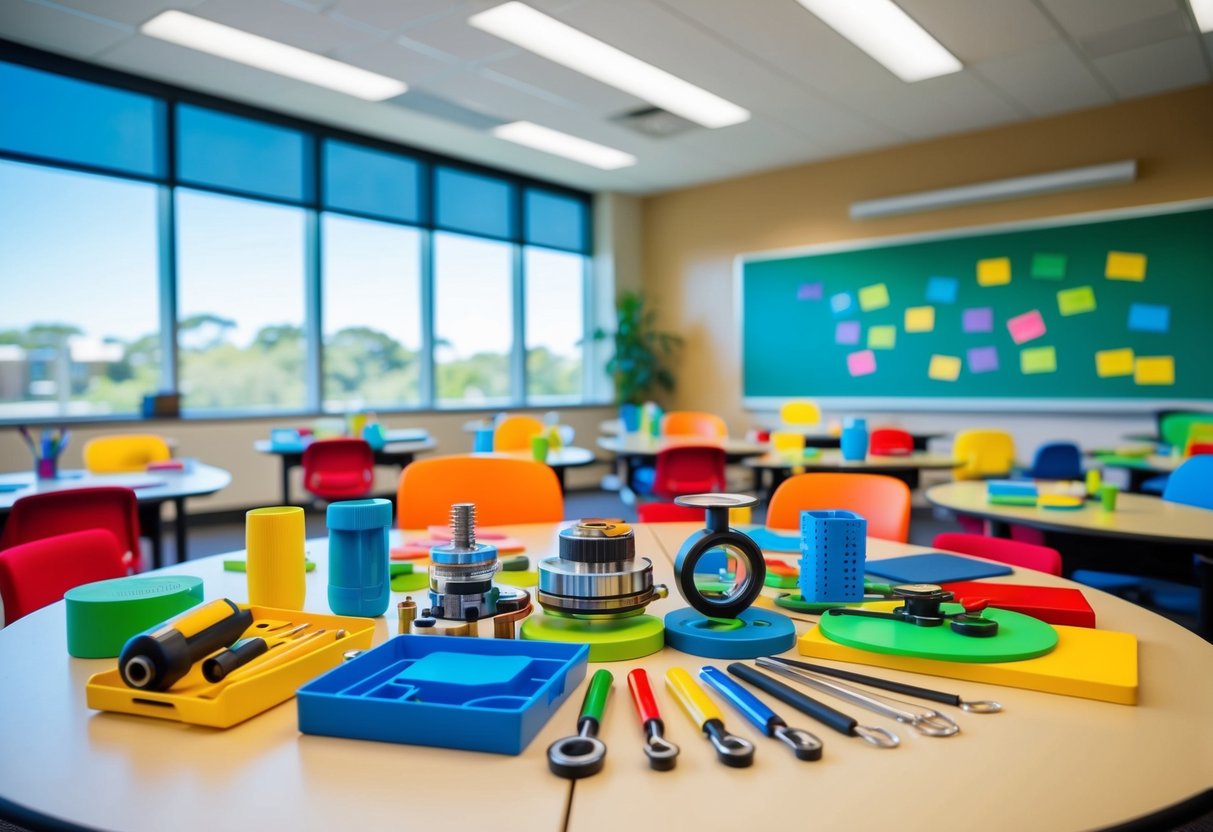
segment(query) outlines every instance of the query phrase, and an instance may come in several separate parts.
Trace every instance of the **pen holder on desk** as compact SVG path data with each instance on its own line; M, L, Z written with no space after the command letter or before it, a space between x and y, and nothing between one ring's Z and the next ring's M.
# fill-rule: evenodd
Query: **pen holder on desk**
M58 476L58 459L56 456L35 459L35 474L37 479L42 480L56 479Z
M485 453L494 451L494 430L491 428L480 428L475 431L474 438L473 451L477 453Z

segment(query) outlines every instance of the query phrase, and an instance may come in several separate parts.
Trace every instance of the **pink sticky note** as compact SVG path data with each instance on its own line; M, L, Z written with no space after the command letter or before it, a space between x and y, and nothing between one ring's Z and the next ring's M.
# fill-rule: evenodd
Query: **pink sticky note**
M863 376L874 373L877 370L875 353L871 350L863 350L848 354L847 359L848 369L851 375L855 377Z
M798 287L797 296L797 300L802 301L817 300L821 300L823 295L823 285L820 281L815 283L808 283L802 284Z
M837 344L853 345L859 343L860 333L860 325L858 321L844 321L836 324L835 340Z
M1032 310L1007 320L1007 328L1015 344L1021 344L1043 336L1046 332L1046 327L1039 310Z
M991 307L966 308L963 313L962 328L964 332L969 333L991 332L993 328L993 311Z

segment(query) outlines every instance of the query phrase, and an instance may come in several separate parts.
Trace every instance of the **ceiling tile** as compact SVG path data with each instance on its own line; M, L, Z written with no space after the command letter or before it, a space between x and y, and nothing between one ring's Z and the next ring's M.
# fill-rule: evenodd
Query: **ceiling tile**
M484 61L517 51L517 47L506 41L486 33L467 24L468 13L447 16L406 29L399 41L409 47L434 50L469 61Z
M377 36L365 28L348 25L337 19L309 12L283 2L260 2L252 3L247 0L206 0L194 9L198 15L220 23L316 53L325 54L332 50L373 42Z
M1028 49L1056 38L1057 33L1053 25L1031 0L899 0L899 5L917 22L967 65L997 56Z
M885 119L911 135L922 138L990 126L1022 118L1021 113L992 90L969 70L910 84L903 84L897 89L865 90L854 93L855 106L860 110Z
M161 12L171 9L187 10L198 5L203 0L53 0L56 4L73 8L94 15L133 26L138 26Z
M487 69L535 88L547 90L565 100L578 109L606 117L648 106L645 102L628 94L530 53L521 51L480 65L480 69Z
M385 30L393 31L403 27L462 12L462 5L448 0L412 0L406 3L399 0L338 0L329 9L327 13L345 16L361 23Z
M390 39L371 44L335 50L330 53L331 57L371 71L402 80L411 85L422 79L429 78L457 67L458 63L454 58L442 59L409 49Z
M1043 5L1069 34L1077 39L1082 39L1128 26L1176 11L1181 0L1041 0Z
M0 34L9 39L42 48L79 57L91 56L122 41L134 33L133 27L126 25L22 0L7 0L0 3Z
M1033 114L1039 117L1112 102L1113 97L1067 43L1057 40L1034 48L998 57L976 64L972 70L985 78Z
M1200 39L1190 35L1184 37L1131 50L1095 60L1096 69L1111 83L1119 96L1128 97L1147 95L1172 89L1207 82L1210 78L1207 62L1201 52Z

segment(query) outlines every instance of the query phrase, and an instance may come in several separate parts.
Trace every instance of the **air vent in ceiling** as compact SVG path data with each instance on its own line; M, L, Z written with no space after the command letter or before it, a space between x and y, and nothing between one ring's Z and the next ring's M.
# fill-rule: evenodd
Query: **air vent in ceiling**
M392 99L388 103L480 131L486 131L506 123L505 119L489 115L445 98L413 88L404 94Z
M628 112L614 117L609 120L647 136L659 138L671 137L693 129L699 129L699 125L682 117L656 107L648 107Z

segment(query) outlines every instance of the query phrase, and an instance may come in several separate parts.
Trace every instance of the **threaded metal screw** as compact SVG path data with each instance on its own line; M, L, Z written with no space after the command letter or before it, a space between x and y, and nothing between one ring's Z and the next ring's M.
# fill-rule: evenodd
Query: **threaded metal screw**
M458 550L467 550L474 549L476 545L475 536L475 503L457 503L451 505L450 520L450 527L452 535L452 547Z

